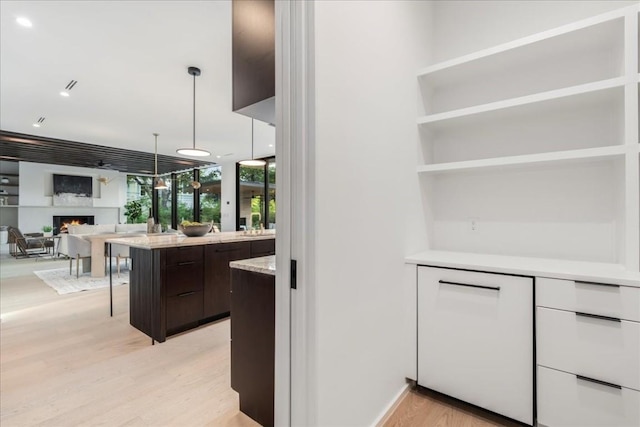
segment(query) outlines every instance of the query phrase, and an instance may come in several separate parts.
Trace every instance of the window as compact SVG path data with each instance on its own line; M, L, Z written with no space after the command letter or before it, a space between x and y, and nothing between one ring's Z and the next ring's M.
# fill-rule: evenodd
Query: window
M176 223L179 224L183 221L194 221L194 189L192 185L194 181L194 172L192 171L185 172L176 174L175 185L177 209L177 219Z
M125 206L125 214L130 211L131 202L139 202L141 209L139 215L129 216L127 218L127 223L146 223L152 208L153 186L153 178L148 176L127 175L127 203Z
M199 170L199 182L202 184L199 190L200 196L200 212L199 221L203 223L213 222L221 230L221 166L213 166L215 167L204 168Z
M262 226L265 228L275 228L276 209L275 192L275 179L276 167L275 158L269 158L264 166L253 167L237 164L237 211L236 226L237 230L258 229Z
M157 194L158 200L158 221L162 226L163 230L173 226L171 225L175 223L172 220L172 204L173 182L170 175L161 176L168 188L164 190L158 190L154 192Z

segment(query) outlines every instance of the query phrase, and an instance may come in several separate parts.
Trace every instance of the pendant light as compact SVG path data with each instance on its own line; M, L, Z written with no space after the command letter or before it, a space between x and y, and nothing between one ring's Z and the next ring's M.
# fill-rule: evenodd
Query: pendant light
M188 156L194 156L199 157L206 156L210 156L210 152L203 149L196 148L195 143L195 120L196 98L195 85L196 76L199 76L201 74L201 70L196 67L188 67L188 73L193 76L193 146L189 148L179 148L176 153Z
M161 189L166 189L168 188L164 181L160 178L158 177L157 166L157 138L159 134L157 133L153 133L153 134L155 138L155 164L154 185L154 189L160 190Z
M252 123L251 148L251 158L247 160L243 160L238 163L244 166L264 166L266 163L266 161L257 159L254 159L254 120L252 117L251 125Z

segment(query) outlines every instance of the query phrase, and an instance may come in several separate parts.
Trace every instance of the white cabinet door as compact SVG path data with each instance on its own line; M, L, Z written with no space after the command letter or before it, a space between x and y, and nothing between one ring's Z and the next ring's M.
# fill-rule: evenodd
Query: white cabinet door
M533 278L428 267L418 267L418 384L456 398L531 425L533 421Z

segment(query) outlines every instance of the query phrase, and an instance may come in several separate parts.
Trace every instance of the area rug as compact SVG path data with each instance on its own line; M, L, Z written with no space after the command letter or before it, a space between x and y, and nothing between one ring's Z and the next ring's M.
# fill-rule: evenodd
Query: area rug
M85 274L81 274L79 278L76 278L75 271L70 276L68 268L55 269L38 271L33 272L49 286L56 290L58 294L66 294L83 291L109 287L109 276L102 278L92 278L89 273ZM115 272L113 274L113 286L117 286L129 283L129 270L122 270L119 278Z

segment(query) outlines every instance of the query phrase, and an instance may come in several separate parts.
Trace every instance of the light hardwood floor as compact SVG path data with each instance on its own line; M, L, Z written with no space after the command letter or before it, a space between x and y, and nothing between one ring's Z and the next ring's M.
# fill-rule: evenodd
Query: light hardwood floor
M114 287L114 318L109 317L108 307L109 299L108 288L59 296L31 271L55 268L68 268L68 261L16 260L4 257L0 261L0 423L1 427L24 426L205 426L258 426L255 422L238 411L238 396L230 387L230 368L229 321L225 320L170 338L164 343L152 346L149 338L129 325L128 300L128 286ZM507 425L474 413L457 405L412 391L408 393L384 425L388 427L466 427L483 427Z
M68 267L68 262L17 260L2 258L0 262L0 423L1 427L42 425L63 427L85 425L130 426L254 426L259 425L238 410L238 395L230 387L230 367L229 320L223 320L168 339L165 343L152 346L150 338L129 325L128 300L128 286L114 287L114 318L109 317L108 305L109 299L108 288L65 295L59 295L28 270Z
M500 417L488 414L470 406L424 390L419 391L411 390L402 399L396 408L382 426L387 427L498 427L514 427L520 425Z

